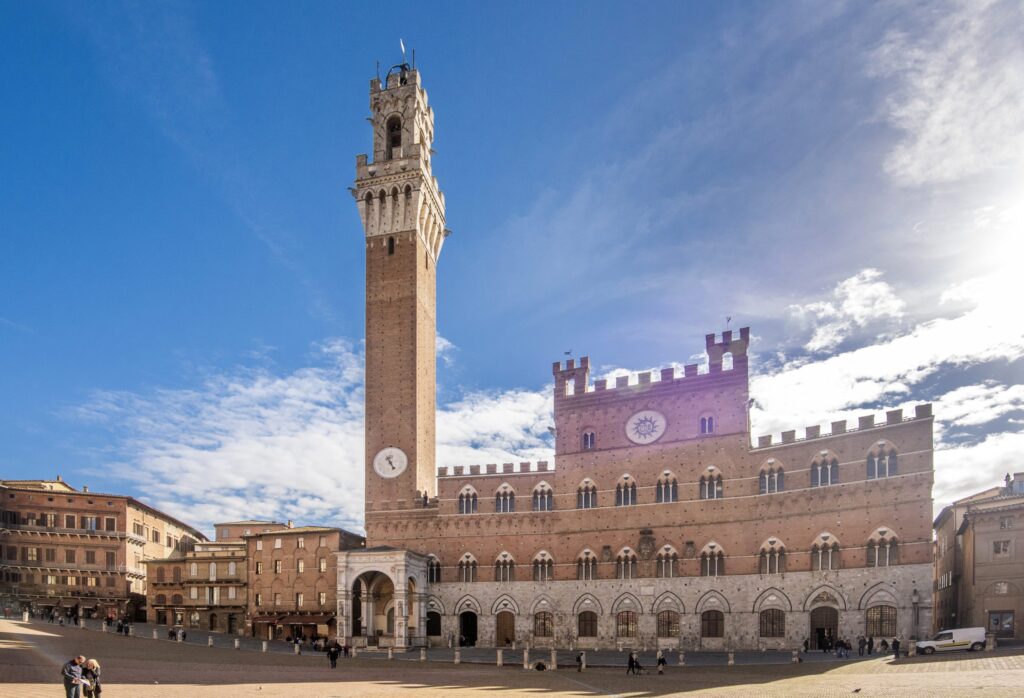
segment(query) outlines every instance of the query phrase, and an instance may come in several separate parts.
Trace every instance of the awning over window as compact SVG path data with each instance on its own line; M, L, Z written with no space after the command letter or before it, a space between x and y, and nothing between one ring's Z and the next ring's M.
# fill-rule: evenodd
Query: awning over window
M258 623L277 623L280 616L274 615L264 615L262 616L254 616L251 622Z
M278 622L283 625L309 625L326 624L335 618L335 614L315 614L313 615L291 615L281 618Z

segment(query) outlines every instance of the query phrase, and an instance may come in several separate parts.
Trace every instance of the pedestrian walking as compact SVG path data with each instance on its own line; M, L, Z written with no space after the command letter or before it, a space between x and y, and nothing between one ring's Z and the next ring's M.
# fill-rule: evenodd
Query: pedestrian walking
M659 650L657 654L657 666L658 674L664 674L664 669L667 663L666 659L664 655L663 651Z
M100 677L101 671L99 662L95 659L89 659L84 663L83 676L89 683L85 685L83 694L85 698L97 698L101 695L102 689Z
M867 651L869 656L873 655L874 645L874 640L873 636L868 638L867 645Z
M636 663L635 654L631 651L628 656L627 669L626 675L632 674L636 676Z
M333 642L330 646L327 651L328 658L332 669L336 668L338 658L341 653L341 650L337 642Z
M583 660L583 653L579 652L576 657L577 673L582 672Z
M893 649L894 661L899 660L900 642L898 638L893 638L891 645L892 651Z
M866 640L863 635L858 636L858 652L859 656L864 656L865 652L866 644Z
M76 656L64 664L61 673L66 694L66 698L82 698L83 665L87 659L83 656Z

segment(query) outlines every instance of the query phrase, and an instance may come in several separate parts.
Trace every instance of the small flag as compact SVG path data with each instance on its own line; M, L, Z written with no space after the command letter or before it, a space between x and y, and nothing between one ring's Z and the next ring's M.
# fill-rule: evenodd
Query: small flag
M400 45L401 51L403 55L403 59L404 59L406 51L404 44L404 42L400 37Z

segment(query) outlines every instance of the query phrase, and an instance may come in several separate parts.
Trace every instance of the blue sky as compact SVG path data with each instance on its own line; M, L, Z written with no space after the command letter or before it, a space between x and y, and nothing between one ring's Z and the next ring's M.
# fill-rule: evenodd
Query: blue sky
M610 374L699 360L704 333L750 324L754 337L754 433L772 433L927 400L937 403L936 506L1021 468L1024 445L1024 325L1018 307L1024 216L1024 10L1018 1L917 3L435 3L302 3L0 3L0 75L5 88L0 165L0 476L64 476L74 484L133 493L204 526L217 519L256 515L358 525L361 519L363 236L349 193L356 154L369 150L367 81L399 59L398 38L413 48L436 114L435 171L447 196L450 237L439 264L439 464L545 458L550 452L549 366L570 348Z

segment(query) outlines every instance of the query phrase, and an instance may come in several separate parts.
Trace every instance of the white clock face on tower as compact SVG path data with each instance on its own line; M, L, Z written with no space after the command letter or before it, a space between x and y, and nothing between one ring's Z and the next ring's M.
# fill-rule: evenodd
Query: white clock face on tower
M405 470L408 464L408 460L406 454L400 449L396 447L387 447L378 452L374 458L373 465L375 472L381 477L390 479L401 475Z
M644 445L657 441L663 434L667 425L664 415L654 410L645 410L636 413L627 420L625 430L628 439L634 443Z

